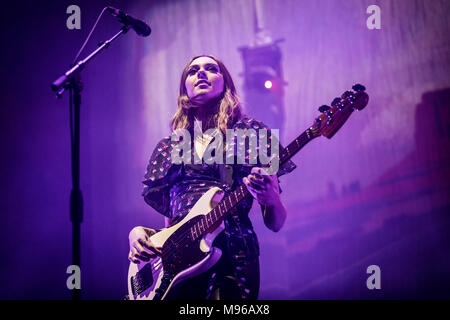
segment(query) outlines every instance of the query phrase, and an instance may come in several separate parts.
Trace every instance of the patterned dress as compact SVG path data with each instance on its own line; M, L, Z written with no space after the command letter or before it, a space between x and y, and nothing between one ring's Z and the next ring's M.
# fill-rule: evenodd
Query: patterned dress
M190 163L174 164L171 157L172 151L177 142L172 142L169 137L165 137L157 145L151 157L143 182L145 186L142 194L146 202L157 211L167 217L171 218L173 224L181 221L204 193L214 187L220 187L227 194L243 183L242 179L251 172L252 167L261 166L259 156L256 164L249 164L249 157L248 143L244 147L246 158L245 164L237 164L237 159L231 164L233 181L231 185L224 184L220 172L220 165L204 159L201 164ZM248 215L253 203L253 197L246 197L224 221L225 229L215 240L213 245L222 249L222 256L218 263L207 272L183 283L178 289L176 298L207 299L257 299L259 287L259 247L257 238ZM249 118L244 118L235 123L233 129L251 130L251 134L256 134L259 148L259 129L269 129L262 122ZM289 160L277 172L278 177L292 171L297 166ZM236 138L230 145L237 153L237 142ZM195 153L195 148L191 148L191 152ZM271 139L269 130L268 138ZM268 147L268 153L272 152Z

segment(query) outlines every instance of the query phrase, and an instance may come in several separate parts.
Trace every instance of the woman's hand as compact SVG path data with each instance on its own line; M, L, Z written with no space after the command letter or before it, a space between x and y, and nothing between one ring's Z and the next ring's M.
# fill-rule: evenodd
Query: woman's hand
M278 205L280 202L280 197L278 179L276 174L272 175L267 175L266 171L262 168L252 168L251 174L243 178L243 181L249 191L252 195L261 205L270 207Z
M158 255L161 255L161 248L154 245L149 238L157 232L153 229L147 228L139 226L132 229L129 234L129 242L130 250L128 258L131 262L135 263L139 263L142 261L149 261L149 259L154 258Z
M243 181L249 191L255 199L259 202L262 207L263 217L265 225L270 229L275 232L279 231L283 226L287 216L286 210L280 199L278 179L277 175L267 175L263 168L252 168L251 174L243 179Z

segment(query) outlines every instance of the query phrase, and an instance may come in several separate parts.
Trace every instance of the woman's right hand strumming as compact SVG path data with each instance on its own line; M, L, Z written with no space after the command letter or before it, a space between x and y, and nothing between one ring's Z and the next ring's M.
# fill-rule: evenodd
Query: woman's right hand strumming
M154 258L159 255L161 255L161 248L154 245L150 240L151 236L157 232L153 229L147 228L141 226L137 226L130 231L129 236L129 242L130 250L128 258L131 262L135 263L139 263L143 261L149 261L149 259Z

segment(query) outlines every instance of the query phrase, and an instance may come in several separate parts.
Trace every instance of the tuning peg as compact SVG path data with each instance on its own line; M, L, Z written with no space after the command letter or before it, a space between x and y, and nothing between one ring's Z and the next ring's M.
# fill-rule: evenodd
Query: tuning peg
M318 110L320 112L324 112L328 111L331 107L327 105L323 105L319 107Z
M342 99L340 97L336 97L336 99L335 97L331 103L331 106L335 107L333 106L335 106L340 102L341 102Z
M367 89L362 85L360 84L355 84L352 88L355 92L364 91Z
M353 92L349 91L345 91L341 96L342 99L345 99L349 97L353 96Z

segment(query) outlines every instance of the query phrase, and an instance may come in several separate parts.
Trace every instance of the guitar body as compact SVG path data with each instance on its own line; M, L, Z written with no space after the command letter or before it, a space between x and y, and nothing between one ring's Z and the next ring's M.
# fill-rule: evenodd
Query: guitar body
M212 246L213 241L224 228L223 223L214 230L204 236L192 241L188 236L190 228L217 205L222 200L224 193L220 188L214 187L209 190L200 198L182 221L151 236L150 239L157 247L162 247L162 255L148 261L137 264L130 263L127 280L128 286L128 296L130 300L149 299L165 299L172 288L183 281L205 272L218 262L221 256L221 250Z

